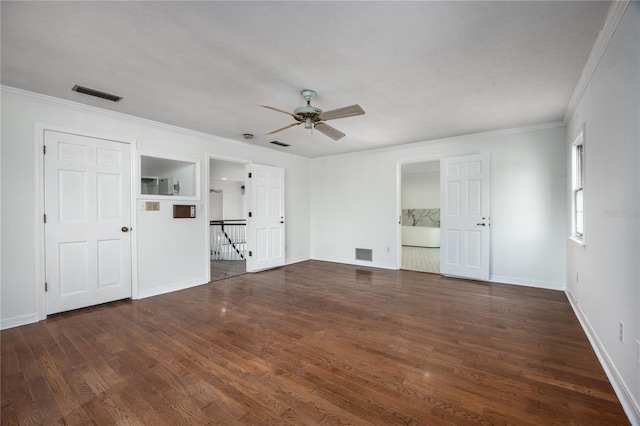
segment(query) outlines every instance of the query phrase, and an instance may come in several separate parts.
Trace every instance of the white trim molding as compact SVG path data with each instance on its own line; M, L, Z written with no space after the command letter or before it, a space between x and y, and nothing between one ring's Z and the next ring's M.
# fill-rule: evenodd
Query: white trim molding
M16 327L34 323L40 321L40 317L39 313L34 313L32 314L22 315L17 317L9 318L4 319L0 320L0 330L3 330Z
M565 282L551 282L547 281L533 280L517 277L500 276L491 274L488 282L521 286L538 288L543 289L555 290L564 291L566 287Z
M306 261L311 260L311 258L307 256L301 256L299 257L289 258L285 260L285 264L287 265L291 265L297 263L303 262Z
M640 425L640 406L634 398L632 393L617 370L615 366L588 320L578 304L575 302L571 293L567 291L567 298L575 313L583 329L615 392L619 399L624 411L632 425Z
M308 158L312 163L334 158L344 158L361 156L364 152L370 154L413 149L417 148L448 143L459 143L467 141L471 139L479 139L497 137L507 135L551 129L566 127L566 123L561 120L537 125L519 127L495 130L478 133L474 133L429 140L398 145L386 146L378 148L367 149L366 151L358 151L335 154L320 157ZM400 160L404 163L413 162L420 162L421 160L412 161L406 160Z
M186 281L148 290L139 290L137 299L142 299L150 297L169 293L194 287L210 283L207 277L199 279Z
M88 105L64 99L41 94L5 85L0 85L0 92L23 96L45 104L66 107L78 111L99 114L104 117L119 119L151 127L152 128L174 132L182 135L202 138L210 140L220 141L253 149L260 149L270 152L274 150L270 148L254 145L238 140L223 137L156 121L106 109ZM301 158L306 158L295 154L278 150L279 154Z
M346 258L329 256L316 256L312 255L310 260L315 260L327 262L343 264L359 266L392 270L398 270L397 266L393 264L382 263L373 261L360 261Z
M616 29L631 0L620 0L618 1L612 1L606 17L579 78L573 93L566 108L563 120L564 123L568 123L584 93Z

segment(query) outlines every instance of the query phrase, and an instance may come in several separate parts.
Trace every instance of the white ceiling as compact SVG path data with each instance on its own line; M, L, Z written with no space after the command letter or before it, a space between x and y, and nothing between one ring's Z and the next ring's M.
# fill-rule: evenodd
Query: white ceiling
M305 156L310 158L473 133L561 121L587 57L605 19L609 3L589 1L445 2L350 1L248 2L17 2L1 1L1 82L5 85L83 103L240 141L244 132L256 135L249 143ZM329 122L348 135L339 142L300 126L269 136L263 134L293 122L290 116L256 106L262 103L290 111L305 103L299 92L307 87L319 93L311 104L325 110L359 103L367 114ZM117 104L70 91L77 84L125 97ZM286 149L267 143L275 139L292 145Z

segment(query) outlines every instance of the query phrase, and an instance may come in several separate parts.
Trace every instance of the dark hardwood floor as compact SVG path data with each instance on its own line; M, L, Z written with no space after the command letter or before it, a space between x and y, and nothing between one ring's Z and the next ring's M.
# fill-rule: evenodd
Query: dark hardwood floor
M606 425L629 424L618 401L563 292L452 279L417 272L384 270L314 261L309 261L261 273L244 275L173 293L134 301L123 301L53 316L43 322L1 331L1 424L145 424L149 425L214 424L305 424L542 425Z

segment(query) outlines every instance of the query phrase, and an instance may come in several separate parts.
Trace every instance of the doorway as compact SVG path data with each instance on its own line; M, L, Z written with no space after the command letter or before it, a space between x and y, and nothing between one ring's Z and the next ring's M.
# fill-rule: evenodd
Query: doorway
M245 163L209 158L209 191L208 204L210 244L210 281L215 281L243 274L247 272L246 257L246 229L245 174Z
M432 273L440 273L440 160L403 164L401 169L401 269Z

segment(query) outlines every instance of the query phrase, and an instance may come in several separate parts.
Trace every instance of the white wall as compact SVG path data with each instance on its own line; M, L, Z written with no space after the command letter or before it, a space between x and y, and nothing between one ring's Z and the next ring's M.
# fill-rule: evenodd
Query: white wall
M215 159L211 159L209 171L210 183L210 189L216 189L223 190L222 195L222 216L214 219L235 220L244 219L246 214L245 209L246 197L242 194L241 187L246 185L245 164L234 162Z
M246 183L225 180L211 179L211 189L222 190L222 217L211 218L214 220L232 220L245 219L245 195L242 194L241 187Z
M415 209L436 208L440 208L440 176L439 171L431 171L433 172L412 173L402 174L401 193L401 209Z
M36 130L37 123L118 139L135 140L139 151L156 155L165 155L199 160L201 164L200 200L184 204L197 204L199 209L195 220L172 220L172 200L162 199L160 212L142 211L136 202L134 236L137 241L137 286L139 298L207 282L208 272L207 222L208 178L206 174L209 156L218 156L286 168L286 263L307 259L310 255L309 225L309 160L303 158L220 138L54 99L2 87L2 177L2 243L2 275L0 328L38 321L39 296L43 296L42 260L37 258L38 229L42 212L37 211L38 200Z
M567 126L567 153L580 125L585 122L585 170L586 174L585 203L585 247L567 239L568 264L567 269L568 289L576 310L601 357L609 367L613 384L624 394L630 395L625 407L633 413L636 423L640 423L640 369L636 360L636 340L640 338L640 303L639 242L640 142L640 3L631 1ZM625 333L624 342L618 340L619 322L624 322Z
M209 192L209 220L223 220L224 217L223 208L224 201L222 192L217 193L215 192ZM212 189L216 187L213 184L216 182L212 181Z
M463 137L454 139L407 145L397 148L350 154L313 160L311 164L311 252L312 258L347 263L368 265L397 269L400 245L399 226L398 164L478 153L489 153L491 160L491 249L490 278L495 281L560 289L565 289L566 229L566 199L565 128L558 125L544 129L525 131L509 131ZM373 263L355 261L354 251L356 247L373 249Z

